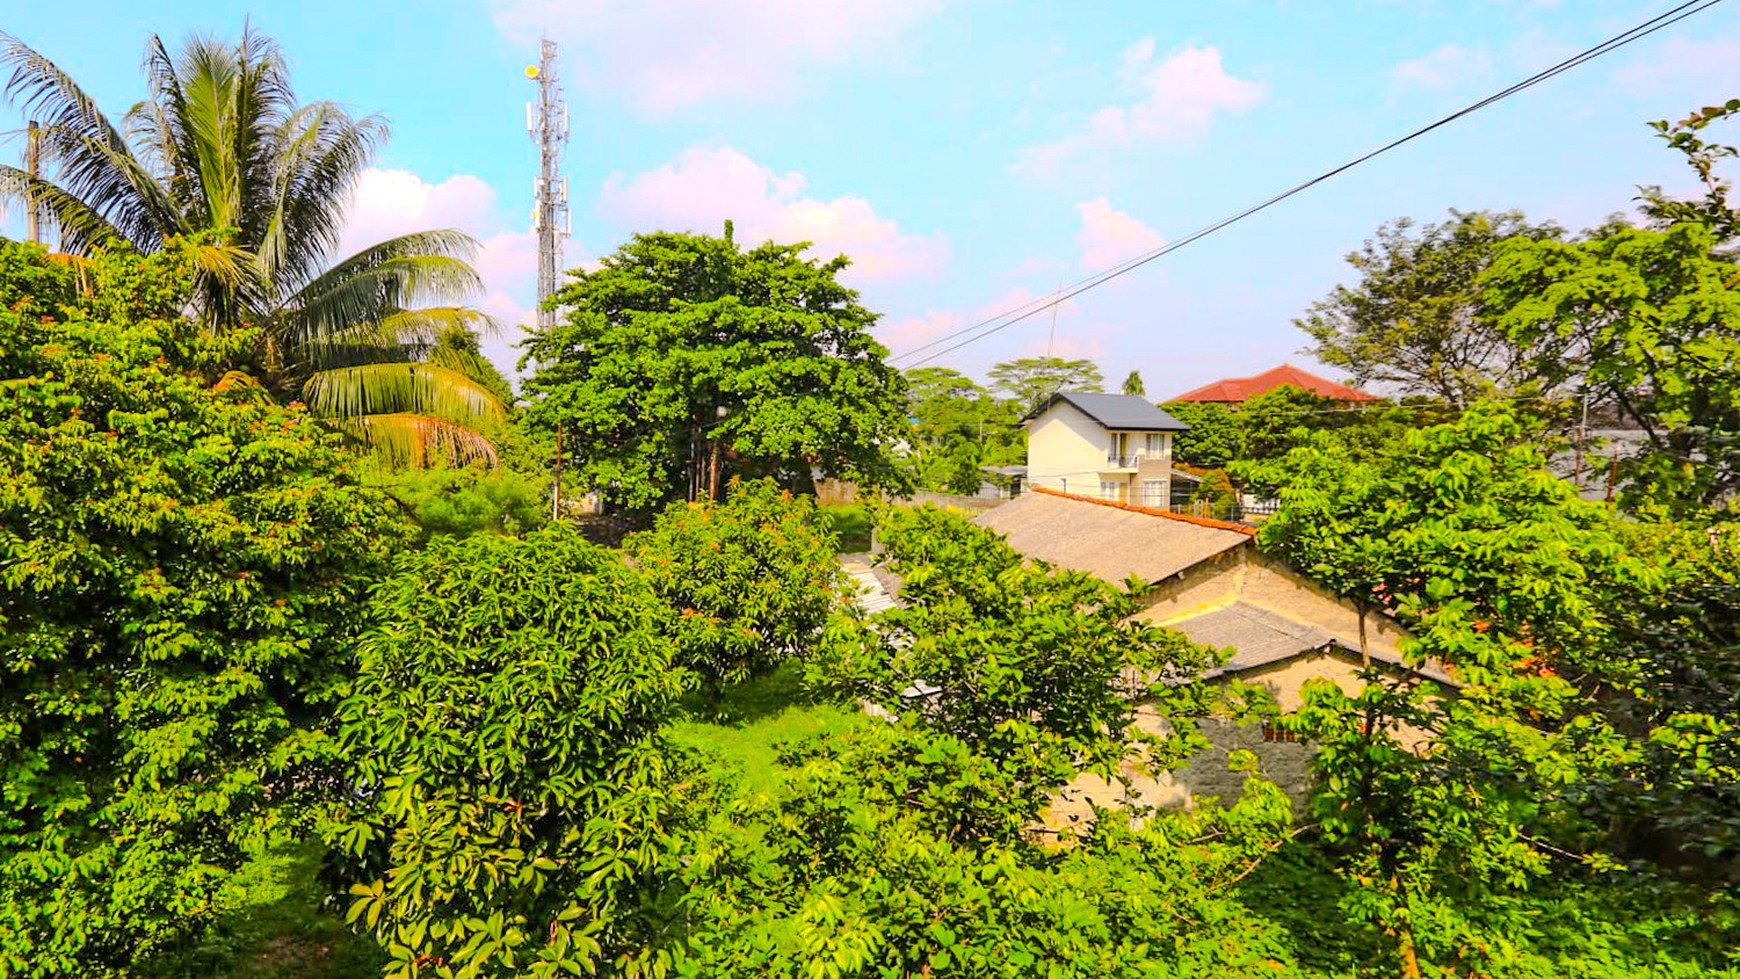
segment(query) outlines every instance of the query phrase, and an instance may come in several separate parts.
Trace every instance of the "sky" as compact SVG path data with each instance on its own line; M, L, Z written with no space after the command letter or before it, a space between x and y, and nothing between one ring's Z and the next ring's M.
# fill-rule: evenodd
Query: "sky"
M246 22L283 44L300 97L328 99L389 120L393 138L355 189L346 247L421 228L460 227L481 240L482 306L510 325L485 350L512 372L519 324L531 322L537 252L529 225L537 154L524 125L539 37L557 40L573 132L564 163L574 215L564 266L592 263L639 231L718 231L731 218L740 240L812 241L814 256L849 255L848 281L881 318L876 332L904 368L920 360L904 352L1192 232L1666 10L1671 0L1282 0L1041 2L973 0L505 0L394 2L319 0L263 5L206 0L90 1L6 5L0 25L63 67L116 118L143 94L142 55L152 32L174 45L193 33L234 38ZM1133 368L1156 399L1288 361L1313 367L1294 319L1351 275L1344 258L1388 219L1442 220L1448 209L1515 209L1578 230L1632 207L1640 183L1692 194L1688 171L1645 125L1740 95L1740 1L1721 5L1443 129L1060 306L932 362L980 377L998 360L1046 354L1094 359L1114 387ZM20 128L17 113L0 107L0 130ZM17 213L0 218L0 233L20 235ZM16 136L0 144L0 157L22 154Z

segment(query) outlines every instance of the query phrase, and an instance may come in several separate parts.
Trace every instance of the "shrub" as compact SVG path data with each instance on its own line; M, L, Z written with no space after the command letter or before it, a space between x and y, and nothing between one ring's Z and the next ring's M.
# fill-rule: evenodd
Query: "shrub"
M70 270L31 246L0 243L0 783L0 975L112 975L204 923L224 875L266 834L292 828L336 762L326 723L357 603L384 553L406 530L383 495L358 486L331 437L302 411L276 407L233 376L214 382L204 371L224 353L179 316L191 277L191 246L174 246L148 259L114 255Z
M818 636L844 587L833 534L819 520L813 500L780 490L772 480L732 481L725 503L672 504L648 531L631 536L624 544L654 590L676 611L677 660L715 686L771 673L782 661L805 652Z
M439 466L425 469L390 469L378 467L368 474L368 481L386 491L406 509L427 533L463 535L475 533L517 534L536 529L546 524L550 505L549 480L503 467L487 468L480 462L458 467Z
M672 666L665 609L637 574L563 524L520 537L437 538L424 552L407 554L373 598L375 626L358 644L359 676L342 709L344 735L363 797L333 832L355 875L349 918L371 931L391 955L390 976L412 976L433 965L460 975L541 975L590 970L646 946L634 925L661 846L665 812L676 797L658 732L684 683Z

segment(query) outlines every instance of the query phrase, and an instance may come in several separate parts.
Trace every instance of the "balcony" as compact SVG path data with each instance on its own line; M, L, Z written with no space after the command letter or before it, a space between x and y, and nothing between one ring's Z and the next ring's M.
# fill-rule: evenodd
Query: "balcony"
M1141 460L1145 457L1145 453L1137 452L1136 453L1118 454L1108 453L1107 457L1106 470L1127 469L1137 469Z

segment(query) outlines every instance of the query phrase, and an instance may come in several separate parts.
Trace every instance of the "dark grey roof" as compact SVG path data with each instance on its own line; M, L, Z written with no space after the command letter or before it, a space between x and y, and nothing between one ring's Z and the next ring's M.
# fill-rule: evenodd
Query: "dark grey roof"
M1075 392L1059 392L1052 395L1024 417L1023 422L1035 418L1059 401L1067 402L1110 430L1163 431L1186 431L1189 427L1143 397L1131 395Z
M1303 653L1335 647L1357 656L1359 647L1357 638L1340 636L1327 630L1291 619L1244 601L1236 601L1228 605L1168 623L1167 627L1182 633L1198 644L1214 647L1234 647L1234 654L1223 666L1209 671L1207 677L1240 672L1281 662ZM1420 668L1409 667L1400 657L1386 651L1373 649L1372 659L1392 667L1410 669L1430 679L1453 686L1458 685L1436 663L1429 663Z

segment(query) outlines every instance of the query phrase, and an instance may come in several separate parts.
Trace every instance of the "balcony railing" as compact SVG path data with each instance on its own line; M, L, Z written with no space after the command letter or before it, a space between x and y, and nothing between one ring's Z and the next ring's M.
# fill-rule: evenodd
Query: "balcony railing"
M1159 458L1158 454L1151 457L1149 453L1142 451L1123 454L1107 453L1107 468L1137 468L1141 460L1145 458Z

